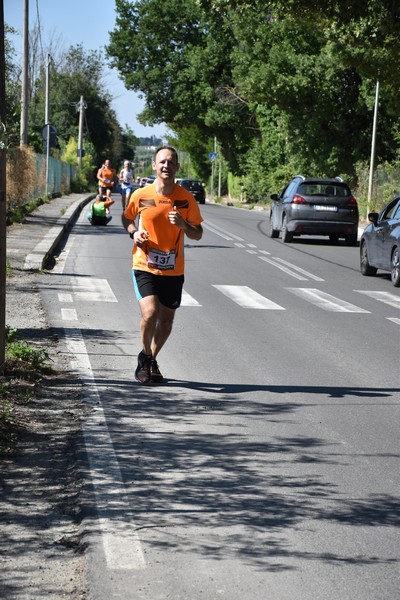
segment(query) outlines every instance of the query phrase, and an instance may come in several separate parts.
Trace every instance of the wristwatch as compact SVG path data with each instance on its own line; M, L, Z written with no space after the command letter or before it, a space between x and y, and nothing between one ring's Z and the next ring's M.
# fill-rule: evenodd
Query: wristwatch
M134 234L135 234L137 230L133 230L135 231L130 231L129 234L130 238L133 239L134 239Z

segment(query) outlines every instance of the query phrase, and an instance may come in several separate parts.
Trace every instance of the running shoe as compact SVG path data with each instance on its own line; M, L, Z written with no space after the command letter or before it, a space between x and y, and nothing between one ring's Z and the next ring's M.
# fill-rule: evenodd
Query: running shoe
M162 382L164 378L159 369L156 359L152 358L151 360L150 371L151 381L154 383L158 383Z
M143 384L147 384L151 382L151 374L150 367L151 369L152 360L151 355L145 355L142 350L138 356L138 363L137 367L135 371L135 378L139 383Z

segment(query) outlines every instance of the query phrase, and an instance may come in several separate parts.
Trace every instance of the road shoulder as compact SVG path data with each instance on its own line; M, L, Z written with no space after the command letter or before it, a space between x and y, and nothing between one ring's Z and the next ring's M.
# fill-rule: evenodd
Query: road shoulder
M59 350L57 339L48 327L36 283L37 274L16 271L7 281L6 304L6 325L19 331L19 337L36 348L45 350L52 359L53 373L45 376L35 388L30 401L15 406L15 450L2 458L2 492L0 498L0 511L2 524L0 597L5 598L33 599L45 596L50 600L57 600L64 597L75 600L87 597L84 550L81 545L79 498L81 484L77 474L75 450L81 431L81 421L87 413L80 382L69 374L66 358Z

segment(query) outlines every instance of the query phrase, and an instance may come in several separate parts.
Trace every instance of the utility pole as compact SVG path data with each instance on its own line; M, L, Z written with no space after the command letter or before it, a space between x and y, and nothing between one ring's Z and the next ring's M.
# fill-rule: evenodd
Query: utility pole
M20 146L26 146L28 143L28 76L29 54L29 0L23 0L24 5L23 16L23 47L22 70L21 110L20 129Z
M368 218L372 194L373 178L374 171L375 153L376 138L377 120L378 109L379 97L379 82L377 79L376 86L376 90L374 111L373 126L372 136L371 153L370 163L369 184L368 188L367 209L367 213L366 217Z
M50 95L50 78L49 74L50 70L51 58L50 54L47 54L46 75L46 87L45 110L45 116L46 138L46 196L48 196L49 189L49 171L50 149L50 103L49 99Z
M222 165L221 154L219 150L218 155L218 188L217 197L220 198L221 198L221 187L222 169Z
M210 153L211 165L212 169L211 170L211 197L214 201L215 198L214 193L214 181L216 168L215 167L215 163L217 159L217 139L215 135L214 138L214 152Z
M83 130L84 116L84 112L88 105L84 101L83 96L81 96L80 101L78 105L77 110L79 110L79 120L78 143L78 165L80 170L82 168L83 146Z
M1 0L0 5L0 367L4 366L5 356L5 317L6 295L6 143L1 138L5 130L6 112L5 101L6 97L5 90L5 58L4 29L4 11L3 0Z

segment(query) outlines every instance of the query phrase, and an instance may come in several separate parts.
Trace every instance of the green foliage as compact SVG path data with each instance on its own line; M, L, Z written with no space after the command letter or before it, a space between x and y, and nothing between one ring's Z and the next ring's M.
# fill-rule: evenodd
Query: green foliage
M400 193L400 161L398 160L391 163L383 163L379 165L375 171L370 203L368 207L369 172L370 168L369 162L361 161L356 164L356 181L353 187L353 192L358 202L361 216L365 218L369 212L380 212L387 202Z
M7 216L8 224L17 223L22 223L26 215L30 214L40 206L50 201L49 198L35 198L30 201L22 205L15 206L12 210L8 212Z
M6 350L6 358L15 358L23 362L29 363L34 368L40 367L44 367L49 359L50 358L47 352L40 350L34 348L24 341L16 341L8 344Z
M88 141L84 140L84 150L85 154L82 158L82 168L78 172L74 184L76 191L84 191L89 190L90 186L94 186L96 182L94 178L93 173L96 167L93 160L93 156L95 152L93 145ZM78 147L77 139L71 137L65 146L61 155L61 160L73 165L78 166L78 157L77 153Z
M115 30L111 33L107 52L111 60L111 65L117 68L127 88L143 93L146 99L146 107L139 118L143 124L166 123L177 135L182 144L182 150L186 150L190 138L192 146L190 152L196 165L196 169L203 178L211 172L207 154L212 148L214 134L218 137L224 155L233 169L239 169L239 154L245 149L250 137L247 128L243 125L246 118L246 106L241 103L237 105L226 101L225 86L232 85L231 68L228 58L231 52L234 41L227 25L217 16L211 17L203 12L194 0L167 0L161 4L156 0L144 0L140 2L128 2L116 0L117 17Z
M86 105L84 139L91 144L93 161L97 163L108 157L115 163L124 155L123 135L112 105L112 97L106 90L103 79L104 69L104 58L101 51L85 51L82 45L76 45L60 56L50 69L49 86L50 120L57 130L57 139L62 148L71 137L78 137L79 116L78 107L82 95ZM46 87L45 80L46 66L40 62L35 67L38 75L32 86L29 108L28 132L29 144L38 152L43 152L41 131L44 124ZM19 72L14 62L13 51L8 41L7 66L7 126L8 144L16 146L19 142L20 94Z
M16 52L10 40L10 35L16 31L6 25L4 38L5 48L5 106L6 110L5 127L5 144L9 147L19 145L20 125L20 103L21 91L18 79L20 69L14 61ZM2 142L3 140L3 131L1 131Z
M17 330L6 328L6 351L4 364L0 376L0 452L4 454L12 451L16 445L19 431L22 425L19 423L18 406L29 402L32 398L34 386L40 381L44 374L52 372L49 355L45 350L32 347L27 342L17 339Z
M315 6L304 0L253 0L166 0L162 5L156 0L133 2L116 0L117 19L107 52L128 87L144 94L147 103L141 119L146 123L166 122L176 134L178 148L190 153L197 171L204 177L211 172L206 154L212 150L215 135L232 174L245 176L244 186L249 197L260 202L271 190L276 191L296 172L324 176L344 174L351 180L355 179L357 162L369 160L376 77L381 80L381 96L376 153L377 161L388 162L395 160L399 126L400 103L395 82L400 78L400 72L397 67L400 26L400 7L389 0L346 3L342 0L319 0Z
M36 369L41 368L47 371L50 367L49 362L50 358L48 353L44 350L35 348L31 346L25 341L16 339L17 333L17 329L6 329L6 342L5 355L6 359L16 359L22 363L26 363L27 369Z
M105 52L127 87L143 95L146 105L139 119L143 125L167 123L178 150L190 155L190 169L205 181L210 178L211 166L208 156L217 138L220 155L224 158L223 181L227 188L227 171L243 179L243 185L250 200L260 201L298 172L309 175L332 176L342 174L351 182L357 179L357 164L369 160L376 80L381 81L376 152L376 164L397 164L400 134L400 109L398 55L398 42L400 31L400 4L389 0L320 0L312 5L306 0L167 0L116 0L116 24ZM52 69L50 90L53 121L58 130L62 148L71 137L77 138L78 115L75 108L82 94L87 104L85 137L93 144L93 162L98 165L107 156L116 166L125 158L134 159L135 136L129 128L121 130L102 79L104 62L101 52L84 52L81 45L69 49ZM32 90L30 141L40 148L44 109L44 69L42 64ZM15 132L19 112L12 49L8 48L6 70L9 97L14 108L8 110L8 132Z

